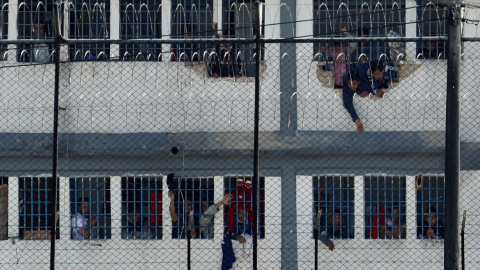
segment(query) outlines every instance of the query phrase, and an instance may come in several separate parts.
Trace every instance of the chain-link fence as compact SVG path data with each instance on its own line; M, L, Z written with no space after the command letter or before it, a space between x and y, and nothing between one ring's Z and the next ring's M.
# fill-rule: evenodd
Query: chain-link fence
M258 38L234 39L235 31L206 40L195 35L195 24L177 18L174 27L183 40L93 40L51 39L2 42L0 86L1 117L0 264L3 269L136 269L442 269L444 264L445 239L459 233L446 226L446 197L451 196L446 175L447 84L449 51L445 25L435 26L439 32L407 38L402 34L405 14L392 17L395 30L380 39L381 31L369 38L363 28L335 21L340 37L328 32L330 24L311 25L319 38L302 40ZM476 180L480 177L479 120L477 66L480 61L478 40L465 38L461 45L461 108L460 135L461 161L459 209L467 212L462 241L465 269L476 269L478 251L477 219L480 213ZM159 10L126 5L122 9L126 36L136 37L149 22L141 19L143 15L160 28ZM223 21L224 26L241 29L254 27L252 1L237 8L229 0L229 7L222 6L225 18L242 16L242 22ZM202 31L217 31L210 21L199 20ZM320 4L313 7L319 17L327 15ZM207 6L203 11L188 16L201 18L210 12ZM160 29L154 28L146 37L156 37ZM267 8L266 32L270 16L277 16ZM175 6L172 14L181 13L181 6ZM128 31L130 20L139 24ZM377 28L389 20L376 21ZM414 9L425 12L428 5Z

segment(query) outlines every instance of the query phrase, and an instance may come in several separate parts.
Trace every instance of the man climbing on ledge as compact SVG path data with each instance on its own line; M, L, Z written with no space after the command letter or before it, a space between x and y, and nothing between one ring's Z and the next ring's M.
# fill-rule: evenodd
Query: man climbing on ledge
M342 96L344 106L350 115L353 121L356 125L359 132L363 132L364 130L363 125L360 119L357 114L353 104L353 98L355 94L363 98L369 95L368 91L364 90L359 87L361 80L360 75L356 72L352 73L348 73L343 79L344 82L342 88L343 93Z

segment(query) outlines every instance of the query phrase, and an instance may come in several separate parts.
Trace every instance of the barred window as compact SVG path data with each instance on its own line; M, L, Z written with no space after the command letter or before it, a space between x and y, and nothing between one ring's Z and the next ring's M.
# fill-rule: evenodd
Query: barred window
M318 229L318 232L326 232L327 237L331 239L349 239L354 238L354 176L325 176L313 176L313 212L313 226ZM320 222L317 225L317 216L321 210Z
M429 176L417 176L416 180L417 196L417 239L444 239L444 227L443 223L445 200L445 193L444 176L438 176L433 175Z
M335 1L330 1L314 0L314 37L340 37L344 36L339 26L345 25L348 33L354 36L364 36L385 37L389 35L393 35L392 31L398 36L404 36L405 30L405 1L383 0L348 0L343 2ZM383 54L389 54L386 44L373 42L366 44L360 44L356 51L350 53L351 60L356 62L356 60L363 52L367 56L369 60L379 60ZM318 61L333 60L334 56L330 49L338 46L346 48L348 44L318 43L314 43L314 60Z
M108 39L110 36L110 6L109 1L85 0L72 0L69 4L69 38L74 39ZM109 44L78 44L70 46L71 60L100 60L109 58Z
M229 176L224 178L224 190L226 195L228 193L233 195L230 206L224 205L224 233L230 233L235 237L239 237L243 235L248 235L252 236L253 206L252 186L251 185L253 176ZM258 233L258 238L265 239L265 177L259 177L259 194Z
M123 0L120 2L121 6L120 12L121 18L121 39L138 39L161 38L161 13L162 11L161 0ZM120 48L120 59L125 60L143 60L158 61L161 56L161 44L122 44Z
M19 179L19 213L20 217L19 224L19 237L22 239L50 239L52 226L50 217L50 213L52 205L53 192L52 188L53 184L53 178L48 177L23 177ZM56 223L56 239L59 239L59 231L58 216L57 214ZM57 184L57 209L59 209L59 188Z
M402 176L365 176L364 180L365 210L365 237L368 239L406 239L406 177Z
M54 23L53 16L56 3L52 0L38 1L28 0L26 1L19 1L17 22L18 36L19 39L48 39L54 37ZM28 44L18 45L17 56L18 61L25 62L29 62L46 63L53 62L53 45L39 44L32 45Z
M0 177L0 240L7 240L8 236L8 177Z
M122 231L121 233L122 239L162 239L162 177L152 176L143 176L139 177L122 177Z
M254 38L256 35L256 30L255 28L257 24L255 0L225 0L222 4L222 31L223 38ZM255 44L242 44L232 46L232 48L236 48L236 54L240 53L242 61L244 62L245 70L243 75L249 77L254 77L255 63L255 55L256 51ZM261 32L263 36L265 21L265 6L263 6L262 14L263 14L261 23L262 27ZM264 43L261 46L261 60L264 60ZM262 0L263 4L266 1Z
M429 1L423 0L421 6L418 6L417 11L417 15L419 23L417 25L418 37L437 37L446 36L448 33L448 25L447 21L448 15L448 10L446 5L436 5ZM447 42L443 41L426 41L417 43L417 53L416 58L421 59L446 59L447 47Z
M256 26L256 9L255 0L224 0L222 6L223 14L222 18L223 22L222 21L223 36L226 38L251 38L255 36L256 32L255 28ZM263 9L262 24L262 28L264 25L264 17L265 9ZM262 0L259 2L266 3ZM263 28L262 31L263 34Z
M70 179L70 206L72 215L71 226L71 237L76 240L95 239L111 239L111 210L110 177L80 177Z
M213 238L213 219L204 220L202 215L214 202L214 183L213 178L202 177L200 178L175 178L174 180L173 187L170 187L175 197L174 201L175 207L175 212L178 218L178 221L172 224L172 239L178 239L187 238L187 233L192 238L203 238L201 239Z
M172 11L171 18L172 24L171 33L171 37L175 39L209 38L211 38L215 33L213 27L213 0L172 0ZM172 53L171 60L176 61L192 61L205 60L204 53L209 47L205 44L176 44L172 46Z
M4 40L8 39L8 0L1 0L0 2L1 6L0 15L0 37L3 41ZM0 61L8 60L7 59L7 45L0 45Z

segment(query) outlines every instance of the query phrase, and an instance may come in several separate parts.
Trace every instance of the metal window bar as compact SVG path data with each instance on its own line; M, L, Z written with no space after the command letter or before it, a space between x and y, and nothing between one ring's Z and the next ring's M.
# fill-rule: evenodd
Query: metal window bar
M77 240L83 240L88 239L92 240L99 239L111 239L111 210L110 177L78 177L76 178L70 178L70 193L72 220L72 239ZM89 212L85 214L80 212L78 208L82 206L80 199L86 197L89 202ZM88 228L90 231L90 235L86 238L84 229L81 235L78 231L84 228ZM91 223L96 220L96 225Z
M444 239L444 230L443 221L445 205L445 187L444 176L436 175L424 176L422 178L422 184L417 186L417 239ZM430 228L432 232L429 232Z
M313 176L313 216L312 215L314 228L317 218L316 216L319 210L322 210L322 214L320 218L320 224L318 233L325 231L330 239L354 239L354 176L342 176L326 175L324 176ZM339 224L336 224L337 215L339 218Z
M78 0L74 1L68 2L69 16L69 38L74 39L108 39L110 36L110 1L104 1L86 0L87 1ZM80 45L71 45L70 48L71 59L74 61L81 60L105 60L109 58L110 52L109 44L84 44Z
M0 1L1 6L0 13L0 39L4 40L8 39L8 0L4 0ZM8 49L7 45L2 44L1 46L0 44L0 61L4 61L8 59L6 53Z
M222 2L222 34L223 38L255 38L256 10L255 0L227 0ZM248 63L255 63L255 52L256 54L255 44L250 44L236 45L239 47L239 51L243 54L242 58L245 62L247 72L249 69ZM263 4L262 17L262 37L263 37L265 21L265 7ZM261 51L261 60L264 60L264 48ZM249 72L243 76L253 77ZM259 2L266 2L263 0Z
M215 33L213 26L213 0L174 0L172 3L171 19L172 23L171 32L171 37L174 39L211 38L212 38ZM209 46L206 44L176 44L171 46L171 61L178 61L192 62L196 61L206 61L205 52L209 51Z
M160 38L162 34L161 29L161 15L162 11L161 0L121 0L120 5L120 13L121 25L120 39L137 39ZM120 48L120 60L136 60L157 61L161 60L161 50L162 46L159 44L122 44Z
M233 230L238 229L232 233L241 233L249 229L246 225L251 224L250 217L253 209L252 204L253 203L252 196L249 197L245 191L241 192L237 185L240 179L244 186L248 181L252 182L252 176L228 176L224 178L224 190L225 194L229 193L233 195L233 199L231 201L230 207L224 207L224 233L229 233L229 224L230 218L233 222ZM259 202L258 225L258 239L264 239L266 234L265 229L265 177L259 177L259 197L258 204ZM236 206L232 216L229 217L229 211L231 206ZM244 194L242 199L238 194ZM242 216L245 221L241 222Z
M36 240L49 239L51 235L51 230L50 215L49 211L51 202L50 200L51 192L52 178L40 177L23 177L19 179L19 219L20 239L31 240ZM56 239L59 239L59 225L57 220L56 227ZM59 190L57 185L57 210L59 205L58 194Z
M7 240L8 238L8 177L0 177L0 240Z
M364 176L365 215L365 237L368 239L404 239L406 235L406 177L402 176Z
M156 176L142 176L138 177L122 177L122 239L162 239L163 232L162 223L162 177Z
M341 24L346 24L348 34L355 36L364 36L381 37L392 35L391 30L398 36L405 36L405 1L381 0L376 1L372 0L363 1L359 0L349 0L341 2L333 1L314 0L314 19L313 24L315 37L340 37L345 36L340 29ZM382 43L373 42L368 44L360 43L358 49L350 55L347 55L350 61L357 62L362 53L366 56L369 61L388 58L390 53L386 44ZM314 61L332 61L335 55L333 51L329 52L335 47L345 47L349 44L317 43L314 43Z
M437 5L429 1L423 1L423 5L417 8L417 15L418 19L417 30L418 37L423 37L446 36L448 33L448 25L447 21L448 17L448 9L446 5ZM447 59L447 42L443 41L426 41L417 43L417 53L416 58L421 59Z
M54 11L56 4L53 0L39 1L27 0L27 1L18 1L18 7L17 30L19 39L49 39L54 37ZM45 44L27 45L22 44L17 47L17 60L21 62L35 62L46 63L53 62L53 46Z
M187 233L190 234L188 227L195 230L195 238L208 239L213 237L213 221L207 225L203 226L199 223L201 218L206 209L214 203L214 179L211 177L202 177L198 178L174 178L175 187L173 191L175 196L175 210L178 216L178 222L172 226L172 239L183 239L187 238ZM193 216L190 218L190 211L192 211Z

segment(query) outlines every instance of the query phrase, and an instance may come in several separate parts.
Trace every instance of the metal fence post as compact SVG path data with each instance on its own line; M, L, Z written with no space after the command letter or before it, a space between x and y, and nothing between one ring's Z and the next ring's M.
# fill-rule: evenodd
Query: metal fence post
M459 204L459 187L460 165L460 142L459 133L460 111L460 71L461 49L461 27L462 11L460 5L456 5L451 7L449 22L448 43L447 87L446 106L446 139L445 166L445 229L444 252L444 261L445 269L459 269L459 226L458 222Z
M263 6L259 0L255 1L256 9L256 46L255 63L256 67L255 76L255 100L254 131L254 170L252 182L253 192L253 239L253 270L257 269L258 243L258 196L259 162L259 124L260 90L260 74L261 48L260 44L261 34L261 17Z
M54 116L53 131L52 168L52 179L51 192L52 196L50 196L52 203L50 209L51 241L50 260L50 270L55 270L55 254L56 232L56 223L57 201L57 192L58 164L58 147L59 103L59 93L60 59L60 49L61 37L59 25L59 20L58 16L54 16L55 22L55 73L54 96ZM59 14L57 11L55 15ZM58 7L57 5L56 11Z

